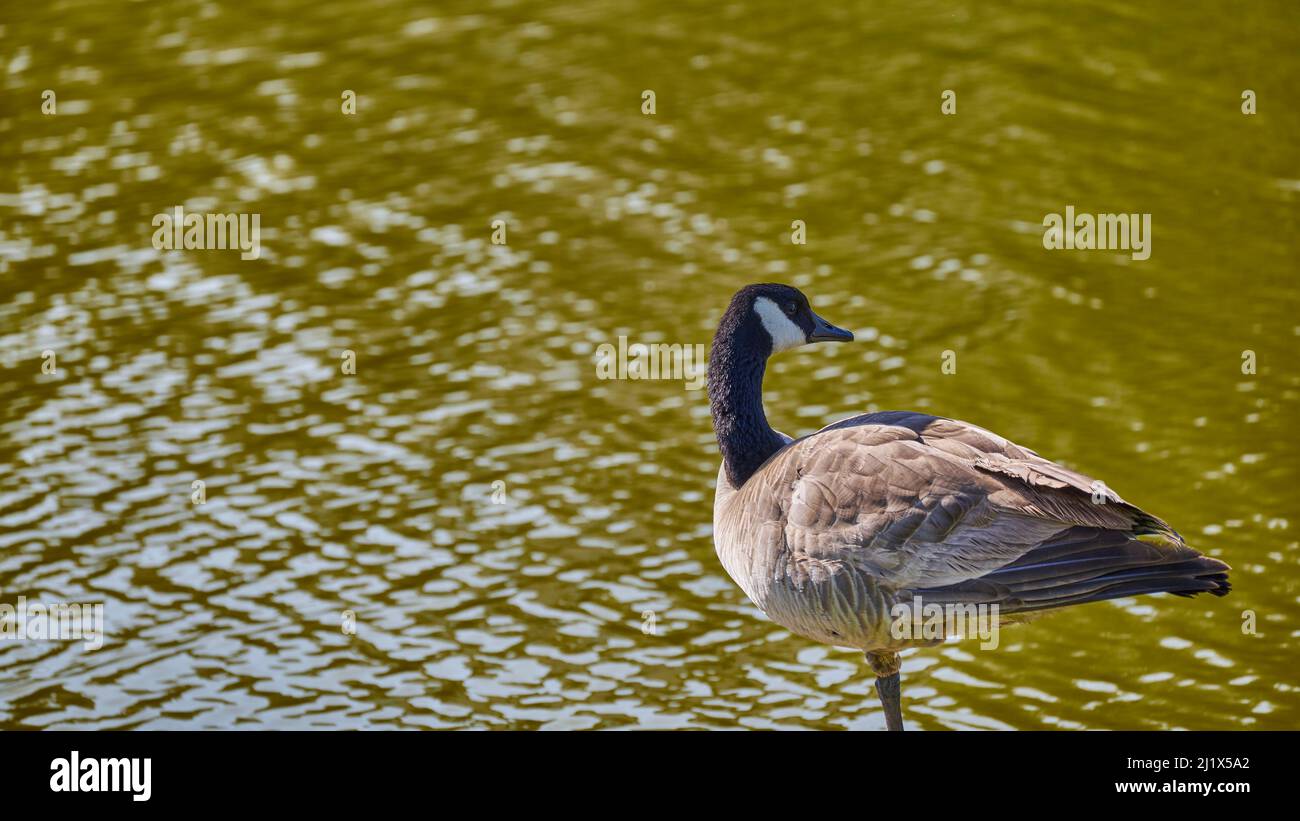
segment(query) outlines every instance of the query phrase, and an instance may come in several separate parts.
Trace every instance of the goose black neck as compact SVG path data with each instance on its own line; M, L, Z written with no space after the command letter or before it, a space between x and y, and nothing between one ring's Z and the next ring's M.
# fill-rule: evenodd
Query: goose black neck
M750 312L728 311L713 340L708 367L708 390L714 427L728 479L738 489L771 455L784 446L784 440L768 425L762 405L762 383L767 358L771 351L771 340Z

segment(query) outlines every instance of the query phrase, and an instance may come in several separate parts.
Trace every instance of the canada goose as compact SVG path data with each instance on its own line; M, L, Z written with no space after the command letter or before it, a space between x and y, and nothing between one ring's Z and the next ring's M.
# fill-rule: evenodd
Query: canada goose
M796 441L770 428L762 405L762 380L769 355L808 343L853 340L853 335L815 315L800 290L781 284L756 284L736 292L717 329L708 365L708 395L722 462L718 476L713 519L716 552L728 574L762 612L782 627L815 641L865 651L890 730L903 730L899 674L901 649L935 644L936 639L899 638L891 616L899 604L986 605L1003 624L1034 611L1148 593L1226 595L1229 565L1191 549L1168 524L1127 503L1103 485L972 424L916 412L882 412L853 416Z

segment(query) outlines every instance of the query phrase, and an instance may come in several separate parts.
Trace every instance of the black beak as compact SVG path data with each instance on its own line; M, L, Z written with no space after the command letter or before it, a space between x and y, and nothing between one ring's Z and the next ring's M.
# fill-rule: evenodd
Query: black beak
M854 337L852 333L829 323L818 315L813 314L814 328L809 338L810 342L836 341L841 342L853 341Z

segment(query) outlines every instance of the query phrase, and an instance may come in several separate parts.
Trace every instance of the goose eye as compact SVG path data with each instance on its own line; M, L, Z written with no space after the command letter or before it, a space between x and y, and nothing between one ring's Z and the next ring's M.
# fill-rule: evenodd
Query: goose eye
M790 302L785 305L785 312L787 315L792 317L796 315L798 307L794 302Z

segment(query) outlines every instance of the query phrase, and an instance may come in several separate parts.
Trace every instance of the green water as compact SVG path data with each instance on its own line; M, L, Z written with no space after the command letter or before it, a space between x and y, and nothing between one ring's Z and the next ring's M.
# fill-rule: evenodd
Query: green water
M596 346L628 340L706 345L729 294L749 281L790 281L859 342L784 353L768 372L765 403L774 426L796 436L860 410L919 409L972 421L1098 478L1234 567L1227 599L1151 597L1078 607L1005 632L996 652L959 642L905 656L905 710L911 728L1296 728L1300 604L1297 410L1300 15L1291 1L1196 9L1182 3L925 2L856 4L307 2L119 4L59 1L6 6L0 24L0 598L105 603L105 644L0 641L0 727L883 728L862 658L792 636L761 617L720 569L710 538L717 456L704 396L672 380L598 380ZM1081 212L1151 214L1151 255L1043 249L1042 219L1071 205ZM154 250L151 219L180 205L191 211L260 214L261 252ZM493 220L505 222L506 245L491 244ZM804 220L807 244L791 242L792 221ZM941 113L943 90L955 91L956 114ZM343 91L356 92L356 114L341 113ZM356 613L355 636L341 630L341 611ZM1244 89L1256 93L1257 114L1242 113ZM43 90L55 91L56 113L42 113ZM193 481L206 483L206 504L192 503Z

